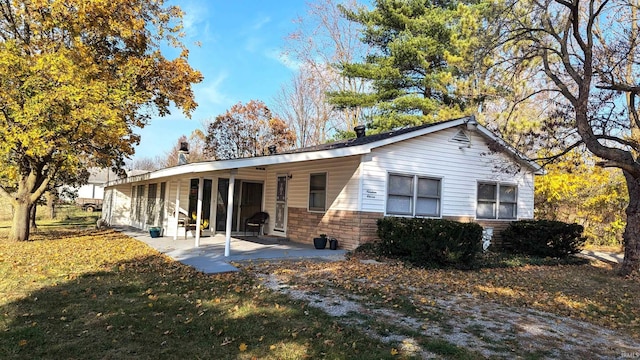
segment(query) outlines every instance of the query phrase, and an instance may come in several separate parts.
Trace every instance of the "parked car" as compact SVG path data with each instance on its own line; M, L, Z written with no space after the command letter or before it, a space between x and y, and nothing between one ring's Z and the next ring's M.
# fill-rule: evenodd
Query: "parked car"
M97 211L101 211L102 209L102 205L103 201L102 199L82 198L77 198L76 201L76 205L80 206L84 211L90 212Z

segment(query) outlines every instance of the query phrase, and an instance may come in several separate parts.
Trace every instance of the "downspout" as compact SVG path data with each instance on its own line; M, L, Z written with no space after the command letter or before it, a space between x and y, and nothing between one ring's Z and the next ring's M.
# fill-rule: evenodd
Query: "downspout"
M232 224L234 192L235 178L237 173L237 169L232 169L230 173L229 185L228 190L228 194L227 213L225 235L225 251L224 256L229 258L230 254L231 228Z

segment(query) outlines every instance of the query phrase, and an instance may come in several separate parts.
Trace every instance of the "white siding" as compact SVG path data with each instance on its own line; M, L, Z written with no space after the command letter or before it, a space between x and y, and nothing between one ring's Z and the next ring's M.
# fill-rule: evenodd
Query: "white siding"
M358 191L359 183L358 170L360 155L340 158L323 160L318 160L269 166L266 170L265 195L265 209L271 216L275 216L276 176L284 174L292 176L288 181L287 206L291 207L308 209L309 193L309 174L327 172L327 209L358 211ZM272 231L274 221L269 221L268 232Z
M130 207L131 203L130 199L131 193L130 194L131 185L126 184L110 188L109 189L112 193L112 197L108 206L109 212L106 212L107 208L105 208L102 214L103 218L111 225L130 225Z
M449 140L458 132L459 128L452 128L402 142L374 149L371 155L367 155L363 167L363 211L384 213L386 209L386 186L388 173L413 174L442 179L442 206L441 210L442 216L450 216L475 218L477 182L482 181L501 182L518 185L518 218L533 218L533 175L529 169L519 164L503 153L491 151L483 138L471 131L466 132L471 139L470 147L462 147L457 143Z

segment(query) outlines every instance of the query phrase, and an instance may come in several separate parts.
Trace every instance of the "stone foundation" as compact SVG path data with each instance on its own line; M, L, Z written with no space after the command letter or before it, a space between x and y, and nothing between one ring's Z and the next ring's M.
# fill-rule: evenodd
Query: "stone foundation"
M353 250L363 244L377 240L377 219L384 217L384 213L379 213L339 210L329 210L324 213L309 212L304 208L296 208L288 207L287 237L294 242L313 244L313 239L321 234L336 238L340 249ZM506 245L499 234L509 225L511 221L481 220L465 217L454 217L448 216L443 219L464 222L475 222L484 227L490 227L494 229L492 241L492 247L501 247Z
M318 213L310 212L303 208L296 208L288 207L287 230L287 237L296 242L309 244L313 244L313 238L323 234L337 239L339 248L348 250L352 250L364 243L377 239L377 229L376 220L384 216L382 213L375 213L341 210L329 210L324 213Z

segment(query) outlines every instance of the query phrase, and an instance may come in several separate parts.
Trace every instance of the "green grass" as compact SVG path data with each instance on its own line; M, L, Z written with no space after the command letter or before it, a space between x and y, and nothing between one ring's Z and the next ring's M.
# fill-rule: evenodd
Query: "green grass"
M56 208L56 217L52 219L48 218L48 208L44 206L38 206L36 221L39 230L44 230L52 228L60 230L61 229L67 229L75 227L79 227L83 228L90 227L95 227L97 221L100 216L101 212L94 212L92 213L84 211L76 206L72 205L61 205ZM7 229L11 227L12 220L9 217L4 219L0 219L0 229Z
M390 345L373 340L356 328L337 325L334 319L319 310L265 289L256 282L254 276L247 272L217 275L204 275L159 254L142 244L115 232L77 229L65 230L51 225L54 236L45 233L34 236L34 241L15 243L0 239L0 359L159 359L252 359L314 359L318 358L349 359L392 358Z

